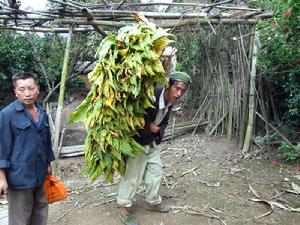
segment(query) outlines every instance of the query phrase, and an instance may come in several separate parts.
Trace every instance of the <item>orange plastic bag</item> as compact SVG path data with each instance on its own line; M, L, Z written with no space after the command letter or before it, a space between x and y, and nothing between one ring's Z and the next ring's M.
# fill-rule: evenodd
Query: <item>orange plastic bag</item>
M63 200L67 197L68 192L67 189L60 179L54 177L50 175L48 175L48 176L44 182L44 189L45 195L48 201L48 203L52 203Z

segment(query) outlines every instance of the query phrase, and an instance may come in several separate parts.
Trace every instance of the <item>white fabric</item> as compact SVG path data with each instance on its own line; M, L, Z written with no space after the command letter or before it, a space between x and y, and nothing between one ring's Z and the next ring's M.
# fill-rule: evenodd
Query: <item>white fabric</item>
M172 102L171 101L166 104L164 100L164 95L165 89L163 89L160 95L159 100L159 110L156 116L154 123L157 125L159 125L167 113L169 108L172 104Z

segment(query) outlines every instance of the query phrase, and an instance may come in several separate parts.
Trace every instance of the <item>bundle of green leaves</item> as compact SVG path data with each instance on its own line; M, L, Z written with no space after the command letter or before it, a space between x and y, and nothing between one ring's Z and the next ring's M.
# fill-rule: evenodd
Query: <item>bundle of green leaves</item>
M70 117L70 122L82 121L86 124L87 136L85 142L85 156L87 163L84 171L88 173L94 181L100 174L104 173L106 180L112 182L115 170L124 176L125 171L125 161L127 157L134 157L136 152L142 152L143 149L132 137L137 134L137 129L142 128L144 124L145 109L149 107L153 107L154 86L158 83L163 84L167 84L167 79L164 69L160 60L160 56L165 47L171 43L172 36L165 30L143 22L139 22L138 24L121 28L116 35L112 34L108 36L102 41L96 54L99 60L95 68L88 76L92 86L86 98Z

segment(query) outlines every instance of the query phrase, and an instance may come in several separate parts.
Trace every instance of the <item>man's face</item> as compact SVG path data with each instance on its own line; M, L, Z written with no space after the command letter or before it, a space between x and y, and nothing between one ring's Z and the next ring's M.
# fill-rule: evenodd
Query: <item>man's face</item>
M14 91L17 98L25 107L30 108L34 106L34 104L38 97L39 93L39 88L32 77L27 79L18 79L16 82L16 83Z
M168 96L169 94L169 99L173 101L174 102L175 102L181 98L184 94L188 87L185 83L181 82L175 82L174 84L170 86Z

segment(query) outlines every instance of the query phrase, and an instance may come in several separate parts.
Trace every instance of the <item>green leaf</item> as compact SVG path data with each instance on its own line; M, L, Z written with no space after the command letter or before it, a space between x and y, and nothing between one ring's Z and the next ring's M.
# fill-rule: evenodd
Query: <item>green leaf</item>
M110 35L108 35L101 43L96 53L96 57L98 57L100 62L104 57L105 57L112 45L116 44L115 43L116 36L112 34Z
M151 42L154 42L159 39L163 37L173 37L173 35L169 33L164 29L162 28L158 28L155 32L151 40Z
M134 150L134 151L139 152L144 152L145 150L142 146L133 139L132 138L130 143L132 147Z
M79 122L83 122L85 120L87 113L88 110L90 106L92 98L92 94L90 92L89 94L85 100L79 105L75 112L72 113L69 118L68 123Z
M134 157L133 152L132 154L132 149L128 142L128 140L123 140L122 145L121 143L120 149L122 153L129 156Z

